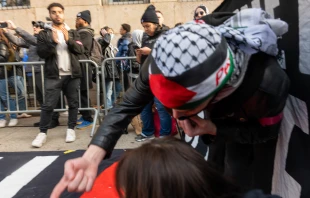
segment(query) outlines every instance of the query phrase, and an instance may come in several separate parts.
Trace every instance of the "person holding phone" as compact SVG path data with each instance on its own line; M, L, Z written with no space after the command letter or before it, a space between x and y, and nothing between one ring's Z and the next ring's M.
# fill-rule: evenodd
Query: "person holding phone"
M162 137L170 135L172 127L172 122L171 117L165 109L159 100L155 96L151 102L147 105L145 107L141 113L141 118L143 125L142 129L142 133L136 136L135 140L139 142L154 138L154 134L155 130L153 115L152 108L154 103L158 112L160 121L160 136ZM150 4L147 8L141 19L141 23L144 28L145 33L147 36L142 42L141 48L136 50L137 57L137 61L142 65L145 61L149 55L158 37L163 33L168 30L167 26L163 27L160 23L154 6Z

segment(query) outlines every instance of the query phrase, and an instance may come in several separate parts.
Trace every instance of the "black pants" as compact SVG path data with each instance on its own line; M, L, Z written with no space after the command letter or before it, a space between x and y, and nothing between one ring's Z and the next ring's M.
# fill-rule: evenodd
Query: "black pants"
M230 178L238 185L246 190L255 189L262 189L265 193L270 194L271 192L273 171L274 165L275 152L277 143L277 139L273 139L265 142L266 143L252 144L242 144L235 142L231 142L217 141L210 145L210 152L208 160L220 171L224 173L224 175Z
M68 129L73 129L76 125L77 116L78 110L78 90L80 82L80 78L71 78L71 76L62 76L58 79L51 79L45 78L45 102L42 106L41 110L40 131L46 133L48 129L49 124L52 118L53 111L55 108L59 100L61 89L66 96L68 103L69 108L68 125Z
M88 107L88 101L90 106L91 102L89 98L89 101L87 95L87 90L82 90L80 91L81 95L81 107L84 108ZM81 113L84 120L91 122L93 122L92 113L92 111L90 110L84 110L79 112Z
M41 107L42 107L43 103L43 92L44 94L43 90L42 81L42 76L41 72L36 72L35 74L35 78L36 98L38 101ZM52 119L54 120L58 120L59 116L59 112L53 112ZM60 96L57 104L56 109L60 109L65 107L65 103L62 108L61 105L61 103Z

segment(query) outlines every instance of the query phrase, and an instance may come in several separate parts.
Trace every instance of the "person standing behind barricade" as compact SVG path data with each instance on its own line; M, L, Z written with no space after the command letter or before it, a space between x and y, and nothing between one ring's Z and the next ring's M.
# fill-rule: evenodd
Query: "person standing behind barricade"
M26 110L25 90L24 79L23 70L23 66L17 65L9 67L8 74L8 82L10 86L14 89L17 94L17 96L18 106L16 107L18 111L21 111ZM19 46L17 46L13 43L9 42L10 48L9 46L10 56L8 62L18 62L20 61L19 52ZM27 118L32 116L25 113L22 114L17 116L20 118ZM4 33L5 29L3 29L3 36L6 37Z
M83 55L79 56L80 60L87 59L91 56L91 52L93 48L94 30L90 27L91 19L91 15L89 10L84 10L86 11L79 12L77 15L76 20L76 24L77 32L79 33L81 41L84 47L84 51L85 53ZM87 68L85 64L81 64L82 72L83 76L81 79L80 90L81 96L81 107L84 108L88 107L88 100L90 105L90 102L91 104L87 90L87 86L91 89L93 88L92 81L92 65L88 65L88 67ZM77 121L78 126L75 128L79 129L83 129L87 127L92 126L93 122L92 114L91 110L90 110L79 111L82 115ZM101 54L101 50L100 48L100 52Z
M143 111L141 113L141 119L143 123L142 132L134 139L139 142L154 138L154 134L155 130L153 115L152 110L153 102L154 102L159 115L160 121L160 135L161 137L170 135L172 127L172 121L171 117L159 100L154 96L154 100L144 107ZM150 53L158 37L164 32L168 30L167 26L163 27L159 24L159 20L156 14L154 5L147 6L147 8L141 19L141 23L144 28L145 32L148 36L148 39L143 40L142 44L142 48L136 50L137 56L137 60L142 65Z
M53 111L56 106L61 91L63 91L66 96L69 108L68 127L66 134L66 141L67 143L75 141L76 137L74 129L76 125L79 103L78 98L78 91L82 74L78 56L84 54L84 48L82 42L80 41L79 34L74 30L70 29L68 25L64 23L64 7L58 3L51 3L48 7L50 17L52 21L52 25L46 25L45 29L38 34L37 41L37 51L39 56L45 59L45 64L44 68L45 76L45 102L41 108L40 131L32 143L32 147L41 147L46 141L49 122L51 120Z
M132 57L136 56L136 49L140 49L142 44L142 40L144 32L143 30L134 30L132 33L132 41L128 46L128 51L127 55L128 57ZM140 64L135 60L129 60L131 61L131 66L128 62L128 64L132 67L130 71L132 72L127 75L131 78L132 82L138 77L140 69Z
M127 57L128 50L128 46L131 41L131 36L130 32L131 30L131 26L128 24L125 23L121 25L120 29L120 33L122 37L118 40L117 45L118 51L116 55L116 57ZM112 98L112 104L114 104L116 99L119 97L120 93L122 90L122 86L120 80L115 80L115 93L113 89ZM116 66L123 70L126 70L125 66L127 66L126 63L128 61L123 60L121 61L116 61ZM128 86L128 82L124 81L125 91ZM124 79L128 78L127 77L125 71L124 74Z
M40 58L37 53L37 37L40 32L44 27L44 22L40 21L32 21L31 23L33 27L33 35L32 35L14 24L11 20L7 20L8 29L14 30L19 37L15 35L11 32L4 29L4 32L6 36L11 42L20 47L27 48L28 50L28 62L33 62L44 61L44 59ZM32 73L32 67L34 70L35 85L36 93L36 98L42 107L43 101L43 96L44 92L43 91L41 65L26 65L25 70L26 73ZM59 113L54 111L49 127L50 129L58 126L59 124L58 117L59 119ZM61 109L61 102L60 99L57 105L57 108ZM34 127L39 127L40 123L38 122L34 123ZM24 113L20 116L27 117L27 114Z
M117 64L113 61L106 61L104 66L105 72L105 83L106 93L105 91L107 103L107 107L104 107L109 109L113 107L112 99L113 87L113 79L114 77L115 81L119 81L120 77L120 72L119 68L115 67L114 68L115 64ZM111 58L115 58L114 51L114 47L111 43L112 38L113 40L114 34L113 29L108 27L109 26L106 26L100 30L101 39L100 37L98 40L102 48L103 59ZM100 99L103 99L103 90L100 82ZM103 101L101 101L101 104L103 104ZM101 75L100 78L101 80Z
M7 79L5 79L5 67L7 68L7 70L11 69L12 67L13 66L0 66L0 113L6 110L3 108L6 107L11 111L16 111L16 105L15 100L14 100L10 97L9 90L6 89ZM0 63L8 62L10 55L11 57L10 47L11 47L7 39L4 35L2 29L0 29ZM18 124L17 115L15 114L10 114L10 121L8 125L9 126L14 126ZM0 128L2 128L6 126L6 114L0 114ZM7 100L9 96L9 101L7 101ZM9 102L9 106L8 108L8 104Z
M142 40L144 33L144 31L142 30L134 30L132 33L132 42L129 44L128 49L129 47L128 53L128 57L132 57L136 56L136 51L134 50L141 48L142 44ZM131 82L133 83L139 75L141 65L135 60L131 60L131 65L132 69L129 71L131 71L128 75L129 78L131 78L130 81ZM135 131L137 135L141 134L142 130L142 122L140 114L133 118L131 124Z

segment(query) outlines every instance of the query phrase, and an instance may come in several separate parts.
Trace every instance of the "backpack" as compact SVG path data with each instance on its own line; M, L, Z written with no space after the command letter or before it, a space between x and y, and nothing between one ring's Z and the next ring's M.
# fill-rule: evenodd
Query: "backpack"
M95 40L93 36L92 41L92 45L90 53L90 60L94 61L99 67L102 63L103 59L101 46L96 39ZM91 33L89 31L85 29L80 29L82 30L78 30L81 31L87 32Z
M108 79L114 79L112 78L119 79L120 77L120 71L118 66L117 68L115 61L110 60L112 61L107 61L104 66L105 72L105 78ZM112 46L107 46L109 47L106 47L103 53L103 59L112 58L116 57L114 55ZM114 73L113 70L113 66L114 68Z
M92 46L90 54L90 59L93 61L99 66L102 64L103 58L102 54L101 53L102 51L101 46L93 37L92 40Z

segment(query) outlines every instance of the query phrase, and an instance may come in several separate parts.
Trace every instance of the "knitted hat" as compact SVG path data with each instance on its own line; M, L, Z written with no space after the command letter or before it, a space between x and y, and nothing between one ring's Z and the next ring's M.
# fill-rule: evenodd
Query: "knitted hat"
M145 11L141 18L141 23L145 22L149 22L159 24L159 22L158 18L156 14L155 7L153 5L149 5Z
M232 54L229 49L225 38L212 26L205 24L198 24L194 21L170 30L162 35L155 43L150 59L150 65L149 70L150 76L149 80L151 89L156 98L165 106L169 108L180 109L189 109L197 106L212 96L224 87L230 78L234 70L234 63Z
M91 23L91 14L89 10L85 10L85 11L80 12L77 14L78 15L76 16L81 18L89 24Z

